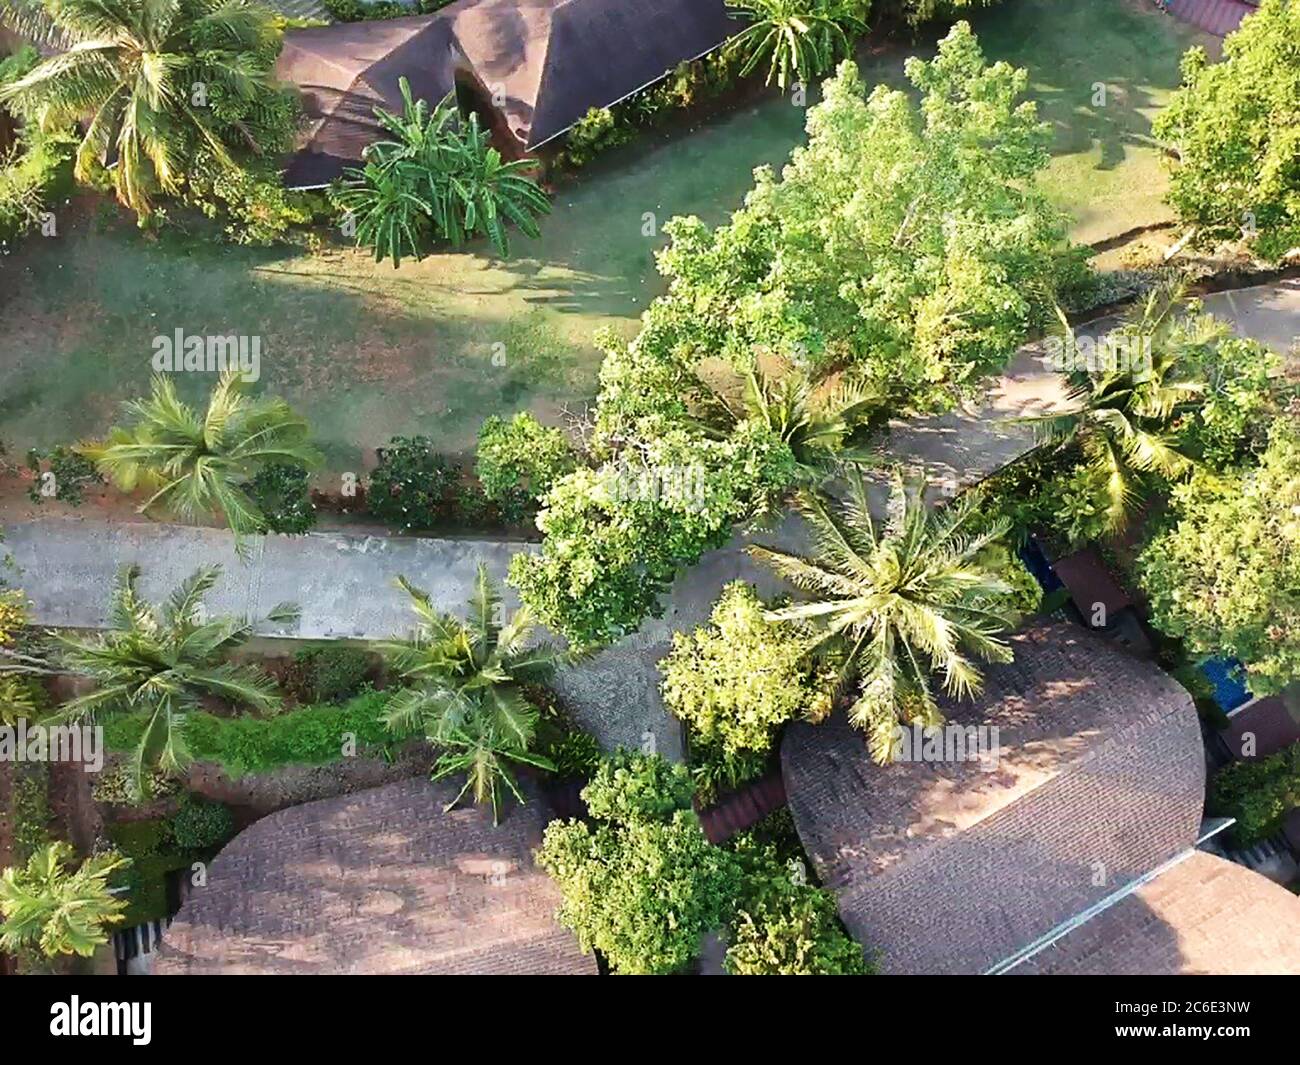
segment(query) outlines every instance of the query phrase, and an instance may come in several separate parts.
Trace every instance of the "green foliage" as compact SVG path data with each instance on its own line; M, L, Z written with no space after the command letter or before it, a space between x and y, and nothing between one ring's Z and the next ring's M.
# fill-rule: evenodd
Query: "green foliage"
M185 737L192 757L197 761L217 763L230 779L267 772L289 765L322 765L340 761L353 743L358 754L385 747L392 738L381 717L391 693L369 690L341 705L308 706L267 718L245 716L230 718L199 712L188 714ZM137 746L149 723L146 715L134 714L114 718L105 724L105 744L110 751L130 751Z
M394 0L324 0L324 6L333 20L337 22L353 22L407 17L417 14L431 14L448 5L454 0L417 0L410 4Z
M0 876L0 950L13 954L24 948L38 947L47 958L70 953L90 958L97 947L109 941L106 927L121 921L125 904L108 893L108 878L128 863L115 855L100 855L89 858L73 871L68 868L75 854L71 845L57 840L31 856L24 867L7 868Z
M92 790L92 796L95 801L107 805L129 807L140 805L146 795L151 799L161 799L176 794L181 788L181 781L158 770L149 773L144 787L137 793L134 771L128 762L122 762L105 768L96 778Z
M1211 780L1208 798L1208 809L1215 816L1232 817L1238 820L1231 830L1239 847L1249 847L1280 832L1289 812L1300 805L1300 742L1263 759L1233 762L1219 771Z
M672 651L660 663L665 704L707 748L720 747L723 756L752 752L762 755L770 749L775 730L786 721L805 716L817 721L830 713L833 676L812 666L808 649L817 639L812 625L799 624L783 626L769 619L755 590L743 581L726 585L712 612L709 624L688 633L674 633Z
M1295 106L1300 94L1300 7L1292 0L1264 0L1224 42L1222 62L1210 63L1202 47L1189 50L1183 61L1183 86L1154 121L1153 134L1176 151L1168 199L1184 221L1196 227L1201 242L1246 239L1260 256L1274 261L1300 245L1300 113Z
M740 870L738 891L729 925L729 945L725 965L731 975L864 975L873 971L864 958L863 949L847 935L838 917L833 893L808 883L804 864L799 860L782 861L776 847L747 835L738 838L732 845Z
M1268 429L1278 414L1286 390L1282 383L1283 360L1267 346L1251 339L1224 335L1217 343L1191 345L1184 358L1186 376L1204 386L1197 408L1186 417L1181 429L1190 449L1198 460L1219 471L1255 462L1267 443Z
M977 564L986 571L997 574L1010 590L1004 600L1008 610L1019 618L1031 617L1038 612L1042 604L1042 587L1018 556L1002 542L986 547L976 559Z
M373 670L370 655L362 649L334 644L326 646L304 649L296 652L283 680L284 689L301 703L339 703L357 695L370 680Z
M279 173L264 166L235 169L209 166L197 169L190 175L185 199L198 207L206 217L225 219L224 234L233 244L255 246L269 246L287 239L291 229L311 223L314 217L313 201L309 194L286 189ZM295 112L287 111L282 121L291 131L297 117Z
M511 763L553 769L546 759L532 752L540 714L528 697L528 690L549 680L562 656L546 644L531 645L535 621L526 607L505 618L498 590L490 579L486 565L480 563L466 621L436 609L428 595L399 576L396 583L408 595L418 626L407 639L390 641L381 645L394 671L412 686L392 694L383 718L394 734L405 737L419 732L443 750L432 774L435 780L457 773L465 773L466 785L446 809L451 809L468 792L476 802L490 802L497 820L503 787L522 803L523 799L510 770Z
M129 0L105 9L93 0L61 0L46 7L46 13L64 39L65 46L22 78L0 89L0 101L47 127L81 123L84 130L76 159L76 175L85 181L104 171L104 160L112 148L117 157L109 175L121 201L147 221L159 195L182 195L190 175L235 168L264 152L271 157L288 147L294 106L292 93L275 82L273 70L283 37L270 10L250 0Z
M625 824L640 820L664 820L676 810L690 809L693 790L689 774L684 766L672 763L660 757L621 748L603 761L582 795L593 818Z
M771 751L738 750L730 751L717 743L710 743L691 733L688 764L695 791L695 798L703 805L709 805L717 801L721 793L737 789L748 783L761 777L771 766L773 756Z
M19 141L7 158L0 159L0 243L11 241L40 225L42 213L67 182L76 138L67 133L46 133L33 125L22 129Z
M207 513L220 513L237 536L265 531L268 521L248 494L249 481L268 463L289 463L315 467L321 458L309 441L308 423L277 397L247 398L247 384L235 369L223 372L202 414L180 400L170 377L159 375L154 378L150 398L126 404L126 411L135 418L134 426L113 428L106 442L81 446L80 451L95 462L100 473L126 493L143 486L154 492L140 507L141 513L157 506L187 522Z
M434 451L432 443L426 436L394 437L386 447L377 450L379 463L370 475L367 491L367 503L370 514L397 530L431 529L445 518L448 493L454 480L454 473L444 458Z
M457 248L474 235L487 236L500 257L510 254L506 224L512 222L530 238L540 235L535 216L550 213L550 202L530 175L537 163L526 159L506 162L490 143L491 131L480 128L478 113L462 115L450 95L430 111L427 101L413 99L408 81L399 79L405 109L400 116L375 108L375 115L392 138L369 145L364 168L347 170L345 187L337 194L337 204L355 221L357 244L372 247L376 260L391 259L396 269L404 255L421 258L432 238L445 239Z
M556 776L560 778L589 778L601 763L602 751L599 742L591 733L577 728L572 728L560 734L557 738L541 746L541 754L551 765Z
M24 44L16 51L0 60L0 85L4 85L22 78L38 65L41 59L39 51L33 46L29 44Z
M1136 561L1139 583L1149 599L1152 622L1160 631L1184 641L1192 654L1200 656L1232 655L1245 663L1249 687L1257 694L1275 693L1300 677L1300 425L1293 417L1275 421L1257 469L1222 475L1203 469L1173 491L1171 525L1151 539Z
M776 82L783 91L793 82L808 86L813 78L824 74L837 59L851 54L853 38L866 31L865 19L870 6L869 0L727 0L728 4L747 25L728 42L727 48L744 57L741 77L767 62L767 85Z
M493 416L483 422L478 439L476 473L486 496L498 506L505 520L513 523L522 521L558 479L572 471L576 464L573 448L562 430L543 426L528 412L520 412L509 421Z
M235 834L235 822L230 810L223 804L188 795L168 824L171 841L183 851L204 852L222 845Z
M945 691L952 699L971 698L982 681L974 660L1009 662L1013 654L1000 635L1014 623L1010 586L983 554L1008 531L1005 520L978 527L977 496L968 496L937 512L930 512L918 495L896 479L888 503L889 521L880 528L872 521L864 481L856 474L850 477L847 500L835 504L809 492L800 496L800 506L812 530L816 556L810 559L755 545L747 550L812 600L768 612L769 620L796 624L815 623L819 629L807 650L829 656L836 671L834 689L837 693L854 684L858 695L848 711L849 722L866 731L869 750L876 762L887 763L893 755L895 729L901 724L940 725L943 719L931 687L931 675L941 674Z
M556 881L564 899L556 918L575 933L583 950L600 950L614 972L629 974L667 974L681 971L697 956L702 935L718 925L726 909L732 867L729 855L708 843L693 812L685 808L690 799L690 777L679 767L651 765L656 759L619 752L608 770L604 766L583 793L595 821L591 824L575 820L550 822L536 860Z
M567 132L563 156L567 166L576 168L583 167L599 154L628 142L635 136L633 129L621 122L612 109L604 107L593 107Z
M258 470L247 486L247 495L262 516L266 531L291 535L306 533L316 524L317 516L310 497L308 469L301 464L276 462L267 464Z
M49 767L47 763L26 763L16 767L11 796L11 828L14 857L17 862L24 863L50 842L50 826L52 812L49 801Z
M44 688L35 676L12 673L0 673L0 726L15 726L21 717L34 722L42 716L47 707L48 699Z
M29 449L27 456L27 466L36 476L27 494L33 503L40 504L50 497L75 507L84 502L84 491L87 486L103 482L93 462L77 452L62 445L57 445L49 453L44 453L35 448Z
M279 698L272 681L254 667L229 665L226 659L253 636L255 622L243 617L207 618L203 600L220 576L220 566L201 568L179 586L165 604L154 606L141 599L137 591L138 568L128 567L122 571L110 607L111 631L91 636L60 636L65 665L97 682L95 690L66 702L47 722L60 724L143 711L144 724L132 757L137 792L142 792L153 766L176 776L192 759L186 740L188 713L198 707L203 697L217 697L234 706L248 706L267 714L279 708ZM267 620L282 624L296 619L296 608L282 603L267 614Z

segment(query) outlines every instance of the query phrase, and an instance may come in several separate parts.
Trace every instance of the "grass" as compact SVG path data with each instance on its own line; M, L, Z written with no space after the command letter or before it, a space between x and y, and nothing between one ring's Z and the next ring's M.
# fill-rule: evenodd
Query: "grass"
M154 241L130 230L61 217L58 238L31 238L18 253L0 259L0 308L6 327L0 342L0 434L16 453L105 432L122 402L147 390L153 336L175 331L261 336L262 387L282 395L309 418L335 472L364 468L376 447L395 434L424 433L450 453L469 451L483 417L526 408L553 422L565 405L578 406L593 394L600 357L591 336L603 324L632 332L637 316L659 289L651 254L663 241L658 228L675 213L696 213L716 223L741 202L755 165L780 162L802 135L803 111L775 95L687 134L649 138L596 164L575 184L562 188L539 241L519 240L509 261L493 261L481 246L461 254L440 254L397 270L338 246L316 255L210 246L175 236ZM1078 238L1093 242L1166 217L1157 148L1149 142L1149 119L1177 81L1177 58L1192 34L1134 0L1009 0L974 19L989 56L1030 67L1034 94L1057 131L1057 152L1046 180L1052 197L1076 216ZM864 60L869 80L902 81L902 49ZM212 383L205 375L181 375L180 386L196 399ZM1091 103L1095 81L1109 86L1104 108ZM650 213L656 235L642 235Z

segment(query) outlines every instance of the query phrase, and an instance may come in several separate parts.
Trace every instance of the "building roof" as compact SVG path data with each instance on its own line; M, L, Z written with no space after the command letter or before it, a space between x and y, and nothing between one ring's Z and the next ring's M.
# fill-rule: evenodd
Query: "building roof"
M1281 694L1254 699L1230 713L1227 727L1222 735L1234 757L1245 760L1263 759L1300 742L1300 697L1290 696L1296 706L1288 706L1288 699Z
M1195 852L1050 946L1010 971L1016 974L1139 975L1199 975L1300 974L1300 898L1255 871L1204 851Z
M400 111L399 77L407 76L415 96L434 105L454 89L458 69L488 98L496 98L503 123L521 150L532 150L563 133L592 107L608 106L663 76L680 62L711 52L739 27L721 0L554 0L458 0L432 15L338 24L287 32L276 76L301 88L307 125L300 148L286 172L286 185L301 187L328 183L361 159L363 149L382 134L372 108Z
M1193 845L1199 829L1206 771L1197 718L1190 696L1167 675L1075 625L1046 621L1012 638L1015 662L985 668L985 690L976 703L946 707L950 722L997 726L1000 752L995 767L969 762L872 764L861 736L842 719L787 728L781 754L790 806L800 836L823 881L836 892L842 919L858 941L879 951L884 972L972 973L985 971L1054 927Z
M596 974L596 963L552 917L562 900L551 880L533 864L533 852L551 815L537 789L525 783L526 806L512 805L494 828L489 808L466 806L444 813L442 807L456 795L458 784L414 779L282 810L257 822L229 843L209 866L207 886L196 887L165 934L154 969L157 974Z

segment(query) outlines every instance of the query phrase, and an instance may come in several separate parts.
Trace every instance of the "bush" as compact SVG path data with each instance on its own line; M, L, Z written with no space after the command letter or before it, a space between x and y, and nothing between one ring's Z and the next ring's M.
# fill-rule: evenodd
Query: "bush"
M496 503L506 521L516 523L525 519L535 508L536 501L546 494L558 479L576 468L576 458L567 438L561 430L542 426L531 414L522 411L509 421L493 416L483 423L478 437L476 472L486 497Z
M305 533L315 525L317 518L308 487L309 473L303 465L288 463L275 463L262 467L246 487L246 491L263 515L268 531L291 535Z
M12 821L12 834L15 865L21 865L51 841L49 827L52 816L48 795L49 768L47 763L21 763L16 769L11 797Z
M454 481L454 473L444 458L434 451L431 441L426 436L394 437L387 447L378 449L379 462L369 479L367 501L369 513L393 528L402 531L433 528L446 518L448 493Z
M235 835L235 825L232 813L225 805L191 795L187 797L168 825L171 838L175 845L183 851L192 852L206 852L223 844Z
M648 755L620 748L614 755L602 761L594 776L582 793L592 818L627 823L638 820L667 818L674 810L690 809L693 790L689 774L685 767L654 755Z
M369 655L361 649L337 645L300 650L295 655L283 681L285 689L300 703L337 703L356 695L371 677L372 663Z
M577 169L586 165L599 154L626 143L635 137L634 130L621 121L609 107L592 107L567 133L562 159L565 165Z
M71 180L71 161L76 141L72 135L65 133L43 133L33 127L24 127L18 146L8 159L0 160L0 242L16 239L39 224L46 206Z
M734 790L762 776L772 761L772 751L729 751L717 745L712 745L692 735L688 763L695 790L695 797L703 806L715 803L721 793Z
M1211 781L1208 806L1212 815L1235 818L1237 822L1231 830L1239 846L1248 847L1270 837L1280 831L1290 810L1300 807L1300 742L1261 760L1235 762L1220 770Z
M84 503L84 490L89 485L104 483L93 461L62 445L58 445L50 452L44 453L35 448L29 449L26 464L35 476L27 495L33 503L40 504L51 498L76 507Z
M174 795L181 789L181 781L160 769L154 769L149 772L142 794L137 794L134 785L134 774L129 762L120 762L103 770L96 778L92 790L92 798L98 803L115 806L130 807Z

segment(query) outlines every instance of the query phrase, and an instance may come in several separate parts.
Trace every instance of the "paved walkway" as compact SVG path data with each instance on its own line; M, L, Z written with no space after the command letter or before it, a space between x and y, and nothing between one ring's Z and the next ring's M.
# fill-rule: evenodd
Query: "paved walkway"
M109 524L80 520L49 519L9 526L7 544L23 572L22 585L35 604L35 621L47 626L101 628L107 623L107 602L114 574L131 561L142 566L141 589L152 599L162 598L201 564L221 562L226 573L207 603L213 611L261 616L281 600L297 602L303 619L292 631L266 629L266 635L316 639L383 638L410 628L406 598L391 583L399 573L428 590L444 609L459 611L467 598L479 560L503 578L512 554L535 546L487 541L389 538L322 533L293 538L273 536L256 541L246 565L235 556L231 535L221 530L158 524ZM740 550L747 538L740 535L730 546L707 555L677 581L661 619L649 619L639 631L563 676L559 684L581 721L608 745L650 746L671 758L681 755L680 730L659 701L656 663L668 649L672 633L703 622L723 583L744 578L770 590L776 586ZM1036 347L1024 348L977 409L893 425L886 454L924 471L935 490L978 481L1022 453L1033 442L1030 429L1005 419L1046 410L1060 399L1059 379L1042 365ZM1210 296L1207 309L1234 321L1239 330L1287 353L1294 347L1300 327L1300 280ZM778 529L751 539L799 548L802 538L798 519L789 519ZM1105 332L1113 323L1103 319L1080 332Z

